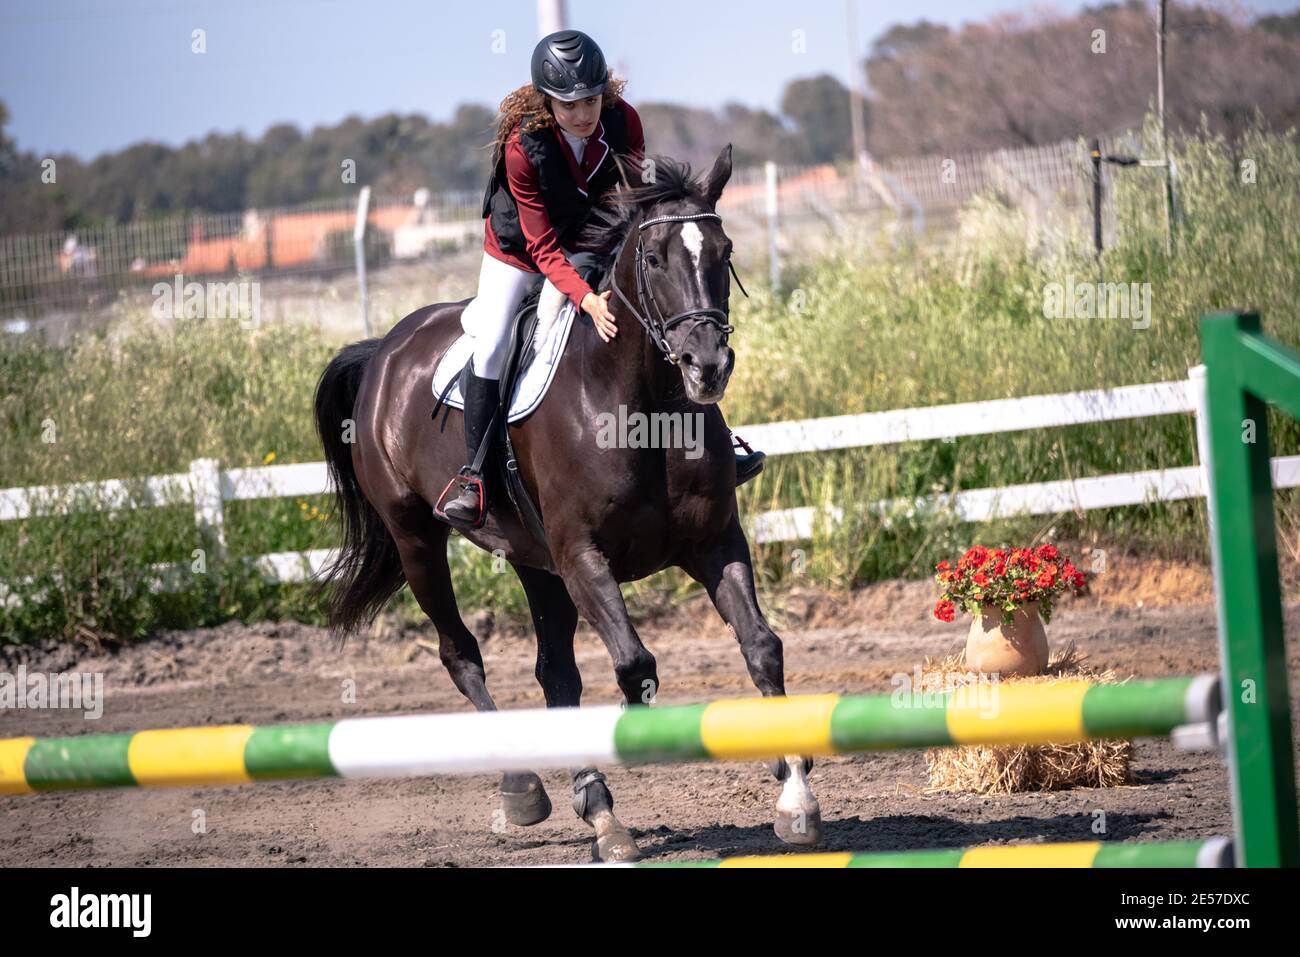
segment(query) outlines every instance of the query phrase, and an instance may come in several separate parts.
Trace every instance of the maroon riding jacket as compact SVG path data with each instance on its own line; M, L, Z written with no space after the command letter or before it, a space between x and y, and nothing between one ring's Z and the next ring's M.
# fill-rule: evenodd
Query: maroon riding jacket
M582 299L593 291L566 259L543 202L536 172L519 141L519 130L517 126L506 140L505 157L509 190L518 207L520 226L527 242L527 252L509 253L501 250L489 218L485 220L484 252L519 269L545 275L555 287L580 308ZM559 142L577 184L584 189L589 179L605 161L613 162L608 144L604 140L604 125L602 121L587 140L581 165L558 127L552 127L551 132ZM644 132L638 114L626 101L619 100L613 108L623 112L627 127L629 153L638 163L645 152Z

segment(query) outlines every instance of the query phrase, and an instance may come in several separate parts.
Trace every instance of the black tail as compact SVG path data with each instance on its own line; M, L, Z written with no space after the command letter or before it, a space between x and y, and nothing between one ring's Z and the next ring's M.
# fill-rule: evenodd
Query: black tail
M328 593L329 621L344 636L371 622L405 580L396 545L377 512L361 492L353 464L351 442L355 441L356 425L352 420L355 399L367 364L380 348L380 339L369 339L346 346L330 362L320 377L315 396L316 427L325 452L329 474L335 489L335 498L343 539L340 550L320 578L314 594L320 599Z

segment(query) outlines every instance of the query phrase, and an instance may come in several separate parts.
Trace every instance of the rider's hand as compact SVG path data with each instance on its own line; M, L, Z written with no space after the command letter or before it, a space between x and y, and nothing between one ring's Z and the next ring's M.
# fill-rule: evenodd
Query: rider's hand
M607 303L613 290L607 290L602 293L589 293L582 299L581 309L591 317L597 333L604 342L609 342L617 333L615 318Z

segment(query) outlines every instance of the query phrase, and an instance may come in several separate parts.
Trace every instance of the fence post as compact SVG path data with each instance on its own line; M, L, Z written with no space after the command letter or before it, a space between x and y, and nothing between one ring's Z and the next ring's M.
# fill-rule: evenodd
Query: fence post
M1103 196L1102 173L1102 152L1099 138L1094 137L1089 154L1092 166L1092 190L1093 234L1095 254L1099 257L1103 251L1103 232L1102 209Z
M779 226L779 217L777 179L777 167L775 162L769 160L765 164L766 198L766 212L768 227L770 278L774 301L779 293L780 285L780 264L777 246Z
M371 330L368 315L368 305L366 277L365 251L364 246L370 197L370 186L363 186L359 196L353 237L362 323L365 338L371 338Z
M214 543L218 559L224 555L225 547L223 503L219 460L208 458L195 460L189 464L196 526L204 537Z

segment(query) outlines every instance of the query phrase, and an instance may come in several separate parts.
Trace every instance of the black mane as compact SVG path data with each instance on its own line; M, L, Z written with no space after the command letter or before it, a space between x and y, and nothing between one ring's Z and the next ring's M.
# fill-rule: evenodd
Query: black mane
M629 189L625 186L606 192L592 209L591 217L578 236L577 244L578 250L609 254L622 243L638 213L656 203L676 199L695 199L707 205L703 184L692 177L690 164L663 156L654 156L655 182ZM617 157L624 171L635 170L636 166L623 157Z

